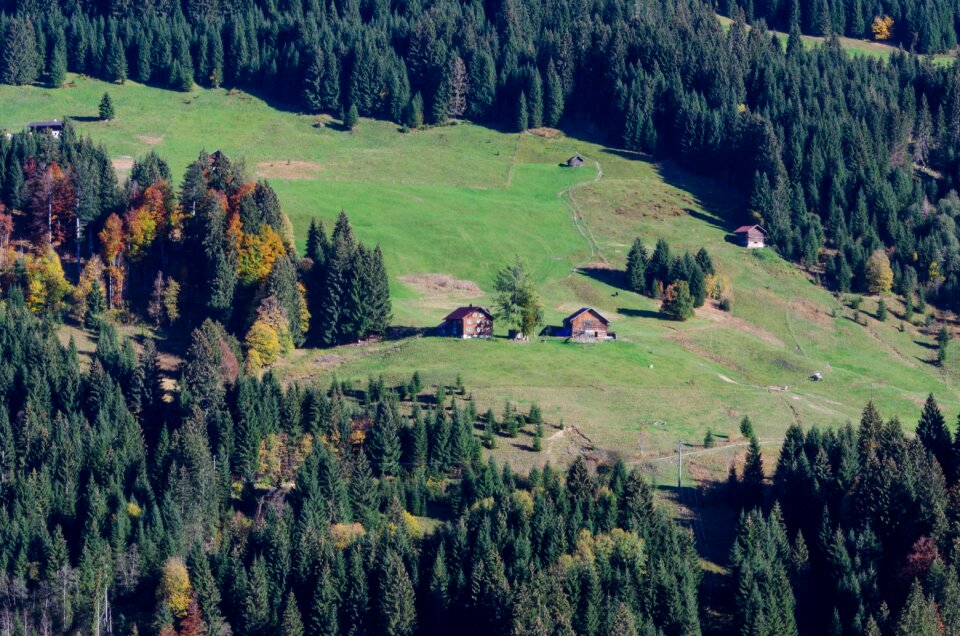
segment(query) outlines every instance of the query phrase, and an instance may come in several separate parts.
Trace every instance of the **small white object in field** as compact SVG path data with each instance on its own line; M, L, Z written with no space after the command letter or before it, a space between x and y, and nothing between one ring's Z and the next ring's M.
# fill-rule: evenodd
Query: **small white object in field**
M652 369L654 368L654 366L651 362L651 364L649 364L649 368Z

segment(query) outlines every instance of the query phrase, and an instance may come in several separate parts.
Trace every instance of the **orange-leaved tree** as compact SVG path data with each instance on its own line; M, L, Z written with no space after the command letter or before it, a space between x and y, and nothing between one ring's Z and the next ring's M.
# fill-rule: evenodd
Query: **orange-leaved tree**
M62 244L70 228L76 209L76 197L71 177L55 161L43 169L34 165L29 166L30 175L26 184L28 208L35 242L39 245L45 245L49 247L57 247Z
M122 293L124 276L122 256L126 241L123 222L115 213L109 216L103 228L99 234L104 262L107 266L107 277L109 308L113 309L122 305L123 297Z

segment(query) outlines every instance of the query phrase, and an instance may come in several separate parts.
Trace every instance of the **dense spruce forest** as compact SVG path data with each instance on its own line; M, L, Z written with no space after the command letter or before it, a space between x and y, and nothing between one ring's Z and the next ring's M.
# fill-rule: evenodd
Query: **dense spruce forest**
M899 45L905 49L924 54L951 51L957 47L959 9L952 3L942 0L924 2L894 1L866 2L862 0L813 0L805 3L798 0L758 2L751 0L721 0L717 3L720 13L732 17L741 10L750 22L763 20L772 27L788 31L796 27L806 35L821 36L839 35L859 39L868 38Z
M502 2L323 2L311 0L213 2L156 0L147 3L7 0L0 22L4 35L0 60L0 82L62 84L67 70L117 81L132 79L187 91L197 85L248 88L281 106L311 112L329 112L353 122L357 115L386 118L410 129L464 117L514 129L589 123L617 147L673 158L690 168L733 184L749 195L749 208L730 223L760 221L770 232L770 241L784 256L806 265L837 291L872 292L867 273L869 257L884 250L894 274L893 288L917 307L929 302L955 310L960 302L960 250L955 219L960 209L954 190L960 178L960 74L955 67L936 67L915 56L893 55L889 62L845 55L834 40L811 52L803 48L796 29L785 46L761 27L746 30L742 11L726 33L709 6L693 0ZM937 3L903 3L889 9L895 15L940 11ZM7 168L3 191L14 190L20 177ZM764 11L781 12L777 2Z
M176 394L163 392L156 349L119 340L112 327L101 326L97 351L85 370L74 347L59 344L54 327L28 310L21 287L13 284L0 304L0 626L2 634L197 634L286 635L490 633L599 634L699 634L697 596L699 572L691 538L654 508L652 488L643 476L619 463L594 474L580 458L563 474L548 467L521 477L481 456L477 426L492 426L493 417L478 418L473 399L451 387L421 387L418 374L398 388L373 379L365 389L342 385L282 387L271 373L259 379L239 371L240 346L217 322L205 321L193 334Z

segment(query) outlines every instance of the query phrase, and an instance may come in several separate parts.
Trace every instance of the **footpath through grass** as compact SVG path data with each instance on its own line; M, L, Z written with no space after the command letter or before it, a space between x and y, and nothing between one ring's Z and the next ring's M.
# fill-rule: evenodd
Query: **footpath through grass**
M748 252L730 241L729 231L739 223L743 201L728 189L647 157L616 151L581 134L509 134L465 123L402 135L393 124L363 120L355 133L343 132L334 122L278 110L250 95L214 89L184 94L129 83L119 86L72 76L73 88L55 89L0 87L0 126L16 130L33 120L74 115L82 132L105 144L119 170L128 170L133 158L154 149L169 161L177 177L202 148L222 150L273 183L302 243L312 216L332 221L341 208L348 212L361 240L382 244L392 279L396 325L435 326L450 309L464 303L490 304L494 272L520 252L529 263L544 299L548 325L586 304L610 316L618 341L584 346L553 340L516 343L505 340L506 325L497 325L498 338L488 342L419 338L318 351L297 351L277 367L286 380L329 382L334 377L365 383L367 376L383 374L389 382L405 381L417 369L427 383L452 382L459 372L482 411L491 406L499 413L508 399L524 410L538 401L548 422L542 453L532 453L530 436L500 439L496 455L522 466L548 461L561 462L588 447L617 452L628 459L669 451L679 439L698 444L708 427L717 435L735 437L739 419L750 414L761 438L778 439L789 424L834 425L856 419L866 401L873 398L886 416L899 416L912 427L927 392L934 392L951 418L960 410L958 348L952 344L946 370L932 365L931 338L909 325L898 331L900 306L890 301L893 316L883 323L868 317L866 327L850 321L851 311L769 250ZM607 273L580 266L623 265L629 245L637 235L652 245L661 236L677 251L708 248L719 270L733 280L733 314L705 307L687 324L662 320L657 302L616 288ZM112 93L118 118L109 124L91 120L103 91ZM558 165L577 150L589 160L583 169L566 169ZM825 376L819 384L807 379L816 370ZM863 305L872 315L876 302L869 298Z

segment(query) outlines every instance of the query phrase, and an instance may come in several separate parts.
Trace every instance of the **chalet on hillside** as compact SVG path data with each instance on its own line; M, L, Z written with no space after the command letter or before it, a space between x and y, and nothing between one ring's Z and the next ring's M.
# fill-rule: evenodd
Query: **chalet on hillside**
M760 225L751 225L749 226L741 226L734 231L743 246L751 249L756 248L763 248L765 245L765 240L767 233Z
M493 315L487 310L481 307L470 305L458 308L445 317L439 333L450 337L465 338L489 338L493 336Z
M586 339L605 340L615 336L607 330L611 322L598 311L590 307L583 307L563 320L563 335L575 339Z
M46 133L51 135L55 138L59 138L63 128L63 123L57 120L32 122L27 125L31 133Z
M582 167L585 163L585 159L578 153L568 159L566 165L573 168Z

